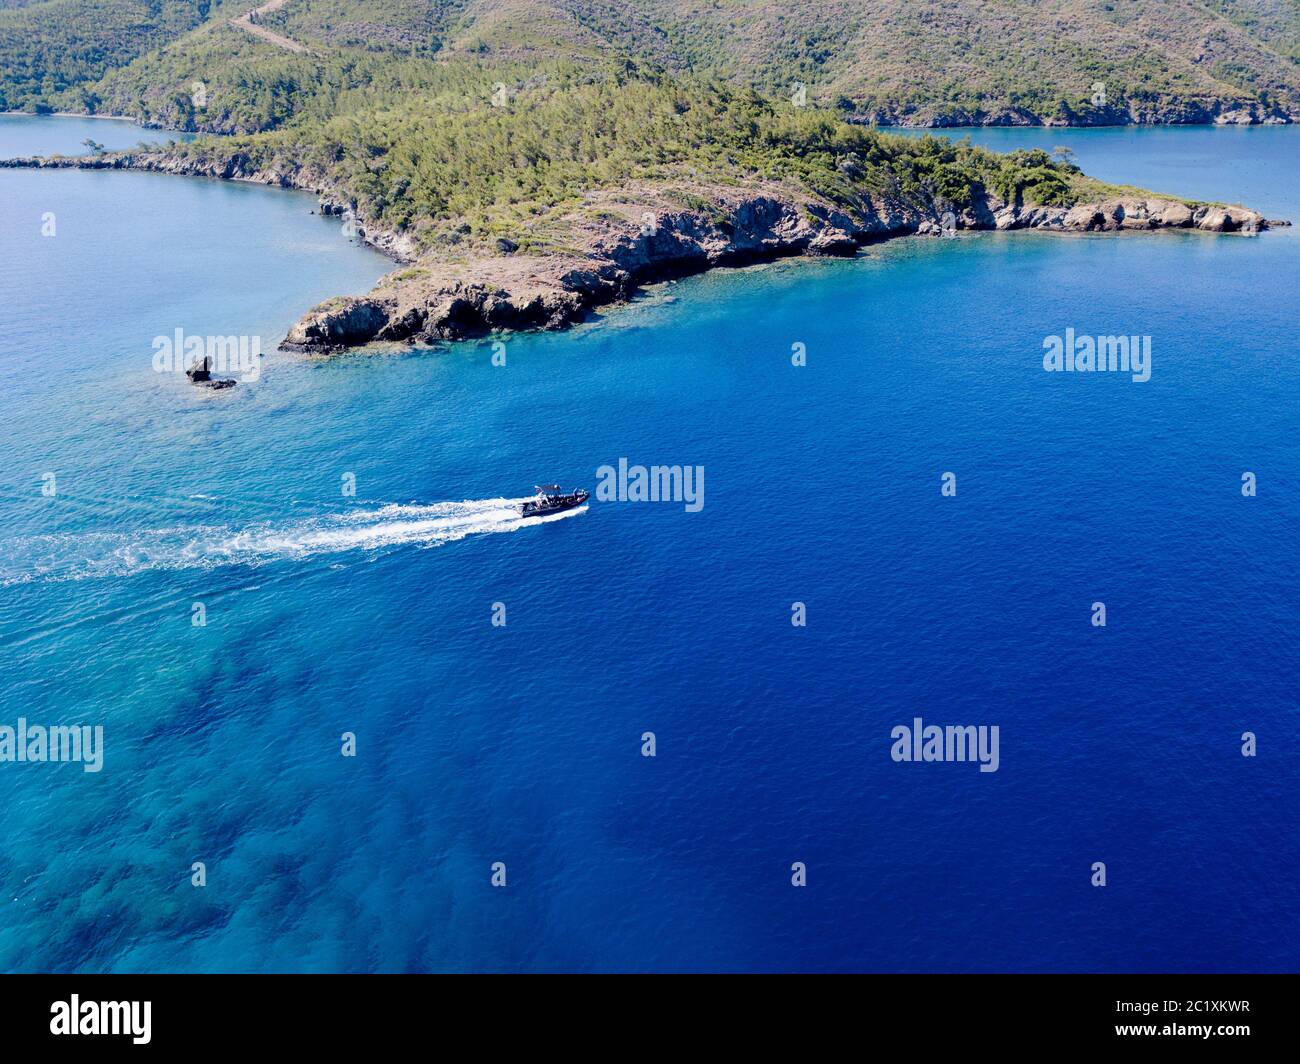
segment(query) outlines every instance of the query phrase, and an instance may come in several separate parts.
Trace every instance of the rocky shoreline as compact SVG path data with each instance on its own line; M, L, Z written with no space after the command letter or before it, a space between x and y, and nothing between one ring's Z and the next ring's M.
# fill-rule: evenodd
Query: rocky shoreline
M906 235L954 236L961 231L1029 229L1068 233L1185 229L1219 233L1260 232L1275 224L1254 211L1236 207L1195 206L1167 199L1127 198L1068 208L1007 204L990 197L974 208L946 218L937 211L887 208L848 211L798 196L787 188L745 194L723 193L705 210L641 210L653 197L647 192L634 198L637 210L618 212L627 203L602 202L599 214L606 224L582 229L581 254L488 256L457 263L427 262L417 276L390 275L367 297L333 299L313 309L292 328L281 347L294 351L329 352L376 342L427 344L484 335L497 330L563 329L581 320L591 309L628 300L642 284L719 267L740 266L791 256L854 256L863 245ZM638 221L640 212L654 214L653 230Z
M1081 128L1166 125L1212 125L1216 126L1285 125L1300 123L1300 108L1250 100L1173 98L1160 101L1123 100L1112 103L1074 108L1045 116L1028 107L994 104L944 108L918 103L888 103L877 106L860 105L841 114L846 121L888 128L943 129L970 127L1018 127ZM139 116L95 114L91 112L61 111L45 113L71 117L99 118L132 122L147 129L215 135L249 134L260 130L231 122L227 117L195 122L193 114L178 124L176 115L148 114ZM13 115L38 114L30 111L0 112Z
M943 211L939 204L907 202L863 194L849 207L781 183L752 181L740 186L703 185L690 179L589 193L581 203L547 222L564 240L544 250L522 250L513 240L420 255L412 237L374 227L353 215L353 205L322 171L290 162L256 169L241 153L215 159L164 152L120 152L91 156L0 160L0 167L130 169L244 181L316 192L321 213L348 216L356 235L406 266L386 276L368 296L332 298L309 311L290 329L281 349L324 354L375 343L431 344L509 330L554 330L571 326L597 307L628 300L642 284L719 267L739 266L791 256L854 256L864 245L906 235L950 236L962 231L1034 230L1065 233L1128 232L1173 229L1220 233L1257 233L1279 224L1252 210L1134 194L1069 208L1005 202L987 191L962 212Z
M196 158L162 149L106 152L82 156L47 156L0 159L0 168L128 170L239 181L313 193L320 197L322 214L346 214L349 199L319 168L295 163L281 163L268 167L256 167L246 154L238 152L218 158ZM374 227L362 227L357 225L356 236L400 263L411 261L417 254L413 240L408 236Z
M1229 126L1258 125L1289 125L1300 121L1300 111L1251 101L1199 100L1174 100L1157 103L1122 101L1044 117L1028 108L1004 106L962 108L942 110L920 105L889 105L846 115L849 122L899 128L1025 127L1084 128L1144 125L1206 125Z

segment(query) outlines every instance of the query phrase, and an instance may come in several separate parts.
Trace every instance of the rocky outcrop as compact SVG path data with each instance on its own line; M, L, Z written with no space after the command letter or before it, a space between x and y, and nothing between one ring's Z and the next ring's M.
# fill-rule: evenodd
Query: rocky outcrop
M736 266L792 255L847 256L868 240L914 230L917 220L887 215L852 216L780 186L748 195L714 190L706 205L684 209L668 189L648 187L588 195L583 207L552 223L567 234L565 251L525 252L517 241L501 238L463 262L444 262L428 256L413 269L390 274L369 296L331 300L313 309L291 329L280 347L293 351L328 352L371 342L431 343L483 335L498 330L556 330L572 325L593 308L629 298L640 284L698 272L716 266ZM685 198L700 199L700 190L689 190Z
M379 301L370 299L335 298L315 308L296 323L282 345L286 348L304 350L336 350L369 342L389 323L389 308Z
M206 356L200 360L196 361L190 368L185 371L187 377L193 384L216 390L222 390L235 387L237 381L227 378L213 378L212 373L212 359Z
M1049 207L1006 203L989 195L961 214L865 200L852 212L776 188L756 194L717 193L707 207L667 209L663 190L643 189L621 194L589 196L587 208L564 221L577 247L553 254L490 253L458 264L424 260L416 277L408 270L389 276L367 297L328 301L310 312L289 332L282 348L322 353L373 342L424 344L481 336L499 330L561 329L578 321L594 308L629 298L640 284L721 266L737 266L792 255L854 255L862 245L900 235L950 235L962 230L1038 230L1074 233L1169 229L1254 233L1276 224L1245 208L1189 204L1168 199L1131 197L1074 207Z
M1195 229L1207 232L1258 233L1272 227L1289 223L1269 220L1257 212L1236 206L1196 205L1169 199L1127 197L1100 203L1066 207L1014 207L1005 205L994 213L994 227L1002 230L1028 228L1069 232L1116 232L1130 230L1178 229Z

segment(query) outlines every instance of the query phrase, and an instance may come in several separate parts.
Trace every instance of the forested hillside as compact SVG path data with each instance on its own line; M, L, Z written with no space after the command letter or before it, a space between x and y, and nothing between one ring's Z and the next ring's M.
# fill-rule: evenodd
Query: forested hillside
M844 122L832 113L792 106L748 90L659 75L636 68L598 69L558 61L533 68L528 80L513 79L503 102L493 102L502 67L407 65L400 68L418 93L367 89L330 97L330 118L305 118L276 131L221 141L198 141L176 147L183 157L240 154L247 170L316 168L354 195L360 215L415 236L420 247L480 242L499 235L517 238L557 206L580 202L584 193L629 182L680 181L715 186L757 181L789 182L837 204L874 196L927 207L937 201L960 211L985 187L1006 199L1065 206L1096 192L1095 183L1038 151L1001 155L933 138L901 138Z
M86 85L164 43L176 39L201 24L217 5L214 0L0 0L0 110L48 110L58 103L80 110L96 110L98 101L93 91L71 94L67 90Z
M256 16L255 25L299 43L319 58L319 66L228 22L252 5L246 0L128 0L1 0L0 13L0 102L5 106L113 110L163 122L217 129L261 129L287 118L287 101L304 81L346 89L350 64L371 73L395 57L444 63L531 64L554 60L600 63L628 58L679 75L711 76L774 95L839 109L856 120L916 124L1056 122L1071 124L1142 122L1281 121L1300 116L1300 0L814 0L793 6L782 0L289 0ZM192 116L184 100L192 80L227 83L225 110Z

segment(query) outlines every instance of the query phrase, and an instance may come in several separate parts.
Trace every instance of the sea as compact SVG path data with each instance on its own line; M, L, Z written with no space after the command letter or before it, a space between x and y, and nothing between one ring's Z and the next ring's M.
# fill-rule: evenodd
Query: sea
M393 266L297 192L204 179L126 172L0 170L0 971L102 972L717 971L1186 972L1294 969L1300 948L1299 489L1300 235L963 233L874 244L853 261L788 261L668 282L567 332L484 338L432 350L308 357L275 349L301 312L329 296L364 293ZM1300 130L1195 128L945 131L996 149L1067 146L1095 177L1300 219ZM91 118L0 116L0 157L127 146L169 134ZM1068 335L1149 344L1148 373L1045 371L1044 352ZM916 760L899 736L937 726L997 735L997 760ZM243 341L233 389L196 388L178 370L187 342ZM589 489L588 505L545 519L521 519L517 504L545 482ZM85 738L79 762L64 735L62 761L17 759L17 736L62 726ZM656 501L637 491L638 467L655 468Z

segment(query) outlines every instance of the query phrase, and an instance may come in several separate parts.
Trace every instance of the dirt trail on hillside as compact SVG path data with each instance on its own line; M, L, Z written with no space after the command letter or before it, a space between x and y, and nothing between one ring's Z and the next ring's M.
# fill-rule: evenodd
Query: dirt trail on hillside
M258 25L253 19L275 11L284 6L289 0L268 0L270 1L240 16L230 20L231 24L267 42L290 51L302 54L313 54L306 46L289 38Z

